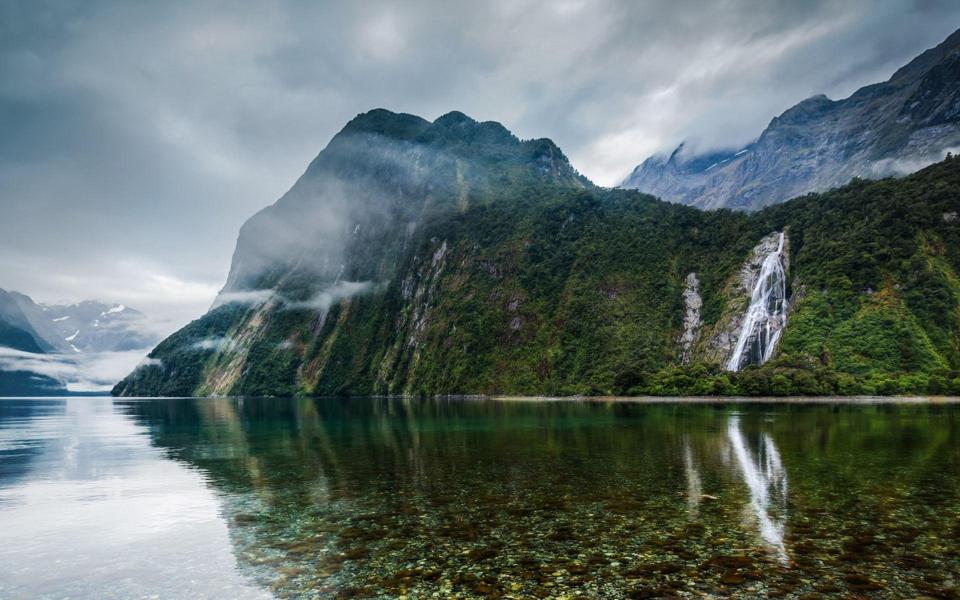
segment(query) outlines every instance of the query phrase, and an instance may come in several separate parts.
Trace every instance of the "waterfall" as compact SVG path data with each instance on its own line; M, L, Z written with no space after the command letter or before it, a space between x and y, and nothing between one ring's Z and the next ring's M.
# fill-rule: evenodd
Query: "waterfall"
M770 359L786 323L787 310L786 287L786 278L783 259L784 233L780 232L777 249L766 256L761 266L760 272L751 294L751 299L740 331L735 349L726 367L730 371L738 371L745 364L762 364Z

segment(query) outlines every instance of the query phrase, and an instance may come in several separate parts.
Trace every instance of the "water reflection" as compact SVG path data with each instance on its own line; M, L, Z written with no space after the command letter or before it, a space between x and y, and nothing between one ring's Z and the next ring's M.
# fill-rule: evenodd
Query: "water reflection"
M687 484L687 504L691 517L695 517L699 515L699 507L703 497L702 486L702 482L699 471L694 462L689 439L689 435L683 435L683 461Z
M4 482L8 485L28 475L31 469L31 463L56 436L39 431L39 424L47 421L48 417L63 414L65 404L63 400L10 401L0 402L0 482Z
M237 570L225 524L218 515L219 503L199 473L163 457L151 444L143 429L116 410L109 398L74 398L59 400L0 400L0 583L0 598L74 597L79 598L178 597L205 598L261 598L266 594L248 584Z
M131 400L79 406L69 400L49 421L32 417L12 428L24 432L13 443L41 448L14 470L5 470L0 447L0 526L7 548L0 551L0 597L63 595L102 597L120 580L117 595L135 595L152 585L164 596L242 596L249 580L278 597L512 597L813 596L952 597L960 577L960 448L956 406L814 406L646 405L617 402L503 402L444 400L248 398ZM50 574L50 559L66 560L65 576ZM162 593L190 583L198 594ZM217 594L197 582L232 590ZM0 441L6 430L0 400Z
M204 471L218 492L229 520L237 560L251 577L281 597L305 594L393 597L397 595L530 596L544 592L599 597L718 594L845 597L883 590L889 595L948 593L959 563L929 531L943 529L960 541L960 528L951 524L958 514L956 408L851 406L744 407L561 402L549 403L366 399L218 400L128 403L123 408L151 431L154 442L175 458ZM940 510L932 510L929 489L936 489ZM907 538L912 542L895 550L887 545ZM890 553L890 561L877 563L876 552ZM862 521L863 510L876 517L869 524ZM791 521L787 528L788 486Z
M727 430L727 434L737 465L750 492L750 507L758 526L760 536L775 552L782 562L787 563L787 555L784 543L784 536L787 517L787 475L775 444L771 436L765 432L760 435L761 442L758 455L754 456L748 446L741 428L739 416L735 415L730 417Z

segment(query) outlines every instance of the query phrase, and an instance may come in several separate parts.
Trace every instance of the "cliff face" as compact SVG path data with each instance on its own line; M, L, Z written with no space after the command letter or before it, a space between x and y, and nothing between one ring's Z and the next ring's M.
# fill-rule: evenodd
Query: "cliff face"
M346 299L383 292L397 276L400 265L421 242L424 230L455 215L496 206L502 202L515 203L557 190L585 190L594 186L573 170L563 153L548 139L520 141L498 123L479 123L460 113L452 112L431 123L415 116L376 110L355 117L323 150L286 195L250 219L241 230L228 280L207 318L191 326L204 333L197 340L189 328L161 344L157 353L215 350L213 359L203 361L202 373L183 366L194 365L196 355L179 363L176 377L164 377L166 387L208 394L221 394L237 388L251 370L267 369L270 381L252 384L270 389L276 381L276 369L288 369L289 349L325 353L322 344L316 347L290 332L299 327L318 336ZM313 356L312 363L301 365L309 375L321 359ZM177 341L182 334L191 339L185 346ZM249 363L252 356L269 362Z
M942 159L947 152L960 149L960 32L956 32L941 44L919 56L884 82L862 88L846 99L834 101L822 95L807 99L772 120L756 141L740 149L698 155L688 152L682 145L669 156L648 157L623 183L622 187L643 191L671 201L706 209L727 208L754 210L810 192L820 192L845 184L855 177L874 178L905 174Z
M856 184L826 195L803 198L756 213L707 212L667 203L631 190L600 190L575 173L557 147L547 140L521 142L496 123L478 123L456 112L432 122L376 110L356 118L324 150L286 196L248 221L241 233L227 285L211 311L158 345L147 362L114 388L118 395L219 395L483 393L563 394L582 393L733 393L743 381L747 393L768 393L782 372L810 374L820 392L837 391L843 372L865 390L882 378L907 373L925 376L960 367L960 294L955 273L960 272L960 226L952 217L960 208L960 167L954 159L903 180ZM761 370L728 375L722 368L735 344L759 261L777 232L789 231L785 262L793 300L780 356ZM878 337L867 354L847 333L855 323ZM899 339L886 336L882 323L897 317L904 323Z

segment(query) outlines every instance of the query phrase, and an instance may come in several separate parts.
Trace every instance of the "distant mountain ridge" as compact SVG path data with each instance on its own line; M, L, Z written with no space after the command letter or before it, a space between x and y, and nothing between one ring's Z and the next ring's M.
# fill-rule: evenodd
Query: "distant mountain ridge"
M33 339L34 345L44 352L59 352L63 353L117 351L145 348L156 342L156 337L144 330L146 318L143 313L120 304L111 304L95 301L83 301L78 303L61 305L36 303L28 296L19 292L0 289L0 322L27 334ZM1 342L0 346L16 347Z
M90 301L62 305L37 303L25 294L0 289L0 396L22 395L27 396L67 394L67 384L76 383L71 376L84 360L97 359L101 353L113 353L147 348L158 340L147 328L145 315L124 305Z
M943 159L946 153L960 148L960 29L936 47L926 51L893 74L888 81L863 87L847 98L835 101L821 95L808 98L773 119L757 140L739 149L695 154L682 144L670 154L653 156L641 163L624 181L620 187L648 192L665 200L706 209L728 208L754 210L811 192L822 192L845 184L855 177L872 178L906 174Z

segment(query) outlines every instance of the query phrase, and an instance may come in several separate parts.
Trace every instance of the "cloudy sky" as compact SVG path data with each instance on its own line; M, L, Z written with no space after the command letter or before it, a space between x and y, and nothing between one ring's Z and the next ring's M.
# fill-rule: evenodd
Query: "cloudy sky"
M550 137L563 148L578 169L600 184L614 185L648 155L690 138L701 148L739 145L755 137L773 116L813 93L842 98L862 85L886 79L898 67L960 26L960 4L954 0L743 0L419 2L152 1L148 2L5 0L0 3L0 287L22 291L41 301L99 299L132 305L173 327L203 313L224 281L238 228L249 215L280 197L335 132L358 113L378 106L434 118L455 108L482 120L498 120L522 138Z

